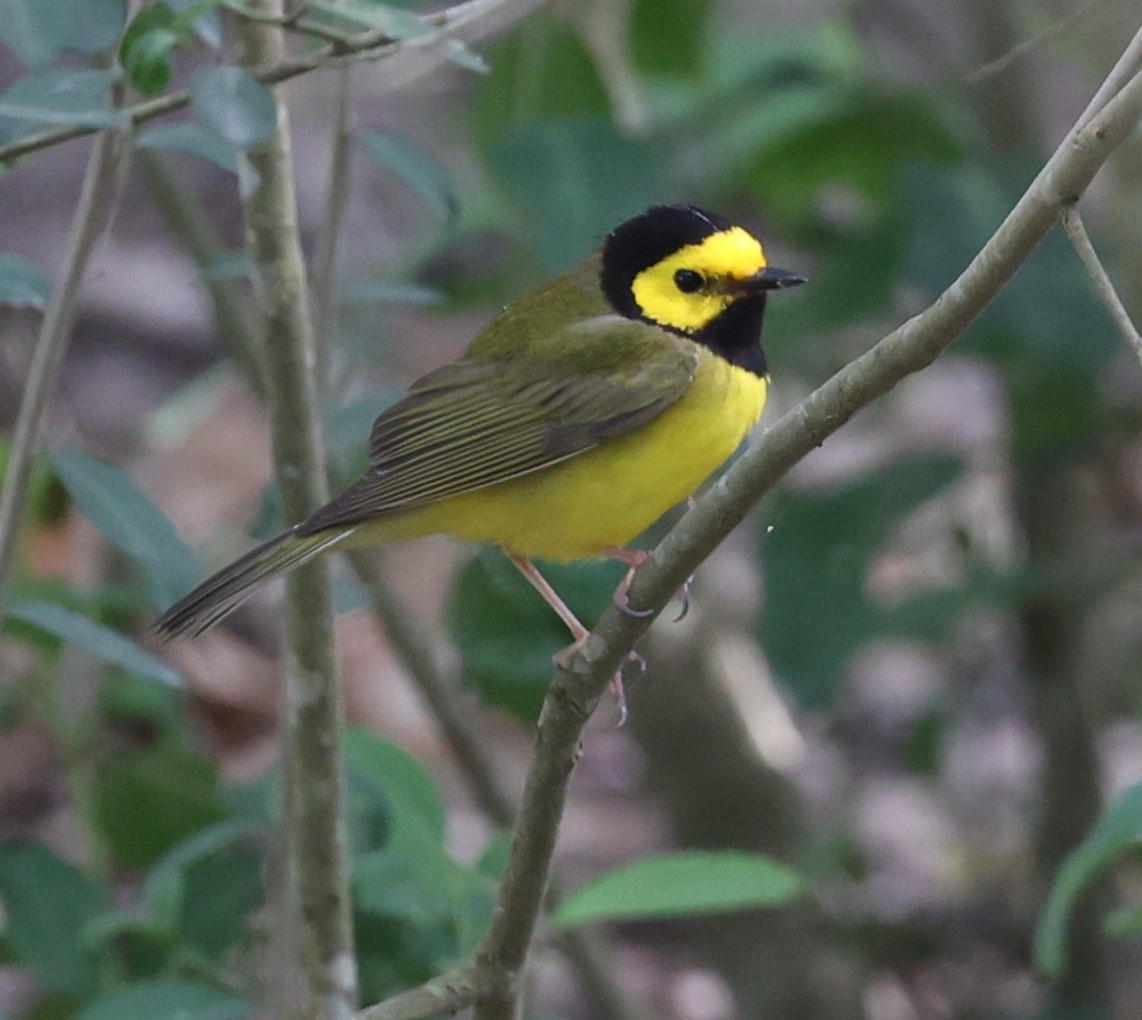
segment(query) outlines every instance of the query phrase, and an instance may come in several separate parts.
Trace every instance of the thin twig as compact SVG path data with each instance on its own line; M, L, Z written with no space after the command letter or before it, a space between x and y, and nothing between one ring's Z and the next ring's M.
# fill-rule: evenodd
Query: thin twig
M1063 209L1062 222L1066 233L1093 282L1096 292L1106 307L1123 337L1132 348L1142 363L1142 339L1129 314L1118 295L1110 278L1101 262L1085 228L1077 204L1071 204Z
M330 354L336 334L335 278L338 247L350 189L349 175L352 138L351 127L350 72L347 67L336 72L332 138L325 206L314 259L313 279L314 309L314 330L318 341L316 373L320 392L330 385Z
M1136 75L1080 129L1071 132L1000 227L961 275L926 311L910 320L842 370L785 416L710 489L670 532L635 578L627 597L632 606L652 613L646 618L609 608L582 648L550 685L540 719L536 753L531 767L492 926L476 955L478 965L502 976L495 993L475 1005L474 1020L509 1020L517 1014L518 983L540 910L556 835L585 724L628 652L679 587L779 478L862 408L909 375L927 366L957 338L1000 290L1052 228L1061 205L1081 194L1107 159L1142 119L1142 75ZM1142 41L1141 29L1131 48Z
M109 222L126 172L128 144L124 133L106 130L98 137L88 161L80 198L71 224L62 281L50 297L37 339L17 418L0 497L0 614L2 618L17 539L26 507L26 495L34 457L51 396L54 392L75 319L78 294L90 257Z
M1011 47L1002 55L967 73L963 80L969 84L976 84L988 78L1003 72L1013 63L1027 53L1042 46L1048 39L1060 34L1080 19L1084 18L1095 5L1101 5L1106 0L1085 0L1069 12Z
M358 993L350 902L346 802L340 751L342 708L333 652L332 603L328 564L318 561L293 572L287 579L285 697L283 760L285 796L285 932L300 935L298 966L306 978L302 1002L282 1003L280 1009L309 1020L343 1020L354 1013ZM316 387L312 372L314 349L304 261L300 244L288 111L280 105L273 137L246 154L257 184L246 183L243 214L265 340L267 393L273 434L275 480L287 518L301 521L327 499L326 472ZM284 45L282 28L234 18L231 26L239 63L247 68L280 63ZM281 0L254 0L264 12L281 15Z
M405 40L393 40L384 33L373 30L349 37L348 41L323 47L311 53L283 60L261 69L248 69L251 76L265 85L274 85L319 69L343 67L355 62L380 60L406 49L422 51L449 38L481 35L488 29L521 16L546 0L467 0L437 14L425 16L425 21L436 28L438 32ZM73 124L28 135L0 147L0 164L72 139L95 133L100 128L87 124ZM137 127L153 119L185 108L190 102L190 90L183 90L135 104L120 111L130 126Z
M302 5L289 14L279 16L269 15L237 0L223 0L221 6L235 15L263 25L274 26L312 36L333 44L340 51L352 43L353 35L339 32L312 20L303 20L308 6Z

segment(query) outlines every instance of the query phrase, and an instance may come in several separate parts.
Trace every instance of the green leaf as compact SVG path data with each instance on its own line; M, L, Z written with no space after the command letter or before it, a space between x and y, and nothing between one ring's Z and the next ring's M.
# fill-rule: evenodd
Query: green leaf
M608 94L593 60L578 35L564 23L550 16L540 13L529 19L525 30L511 33L490 51L490 62L496 71L480 83L472 121L477 138L484 147L496 144L505 132L529 122L544 119L553 121L592 118L609 121L611 110Z
M168 980L159 980L128 985L93 1001L73 1015L72 1020L209 1020L243 1020L256 1014L258 1009L254 1004L208 985Z
M111 106L110 89L117 76L113 70L53 70L28 75L16 81L0 98L0 139L11 139L39 129L46 124L77 125L96 127L126 125L127 117Z
M956 457L923 455L906 458L871 476L831 492L791 494L773 516L774 526L766 537L762 556L767 598L760 625L764 645L778 672L789 680L806 704L819 704L833 693L851 653L871 634L884 632L890 627L891 614L869 601L865 580L871 562L902 517L960 477L963 465Z
M370 129L361 134L367 150L377 162L416 191L439 216L447 221L454 220L459 211L459 203L447 170L429 153L396 133Z
M351 781L375 801L379 799L383 805L387 820L386 847L397 846L415 853L423 849L443 846L445 815L443 803L434 781L413 757L401 748L364 729L352 728L345 733L344 748L346 766Z
M147 128L134 137L136 144L141 147L182 151L205 159L224 170L236 174L238 167L235 148L224 141L213 131L193 122L156 125Z
M104 897L79 869L61 859L45 846L28 843L10 843L0 846L0 895L6 919L5 937L21 961L33 970L46 987L77 996L87 995L95 980L95 970L84 939L85 926L97 915Z
M175 27L178 19L173 10L164 2L140 10L124 33L119 50L120 60L133 84L146 95L158 95L169 85L172 76L171 53L181 40Z
M653 144L622 137L610 122L591 120L553 120L528 123L505 132L489 149L488 160L493 172L520 208L545 272L559 273L597 247L614 225L644 210L658 196L662 157Z
M50 282L44 273L32 262L16 253L0 253L0 305L18 307L43 308L51 290Z
M25 66L35 68L41 67L53 62L63 44L61 27L46 17L51 7L40 0L15 0L0 21L0 37Z
M45 602L27 600L12 606L9 612L13 617L88 650L102 660L114 664L135 675L155 680L173 687L181 687L183 683L181 675L164 662L147 653L126 637L65 607Z
M353 902L356 910L372 916L412 921L419 925L435 922L452 916L454 873L459 870L440 847L415 853L408 853L385 849L360 856L354 860L352 871Z
M128 0L84 0L80 4L70 0L14 0L5 6L4 15L0 20L0 36L27 67L41 67L54 62L63 49L75 49L84 54L100 53L114 45L127 15Z
M190 91L192 104L201 121L234 147L244 149L263 143L269 139L276 127L277 109L273 95L266 87L238 68L229 66L215 67L200 67L193 74Z
M51 454L52 464L68 492L84 514L100 532L143 568L151 601L156 609L165 608L197 583L201 573L194 555L180 538L171 522L124 472L78 451L58 450Z
M1088 885L1111 865L1122 852L1142 842L1142 782L1125 790L1109 805L1086 838L1065 860L1055 876L1047 903L1035 932L1034 945L1034 959L1038 969L1051 976L1058 976L1065 968L1067 949L1067 931L1070 914L1079 896Z
M843 84L823 89L818 108L809 115L791 117L783 138L768 137L754 148L749 171L750 181L774 208L791 218L808 214L821 188L847 185L876 202L890 201L899 170L910 161L925 159L942 163L954 162L961 156L961 146L935 102L914 92L893 92L859 89ZM761 131L768 135L771 129L759 124ZM769 103L759 109L768 112Z
M152 867L144 882L144 902L152 920L162 928L173 931L182 925L187 902L188 876L204 862L265 831L265 826L261 821L243 820L220 821L196 830L186 838L172 846Z
M172 847L203 827L220 821L226 816L214 768L209 760L170 739L154 747L128 754L121 754L104 767L96 794L97 817L119 863L126 868L147 867Z
M713 8L712 0L637 0L633 7L629 29L630 53L634 64L643 72L671 77L690 77L699 74L705 49L704 38Z
M255 847L244 842L227 845L195 862L186 872L182 915L180 927L184 942L210 958L219 958L248 936L248 917L265 899L262 879L263 859Z
M451 919L473 880L486 884L484 877L472 875L451 860L444 848L445 809L434 781L406 751L368 731L355 728L347 731L344 745L350 794L354 854L353 867L354 904L357 910L372 917L408 920L424 925Z
M695 851L666 854L645 859L594 880L567 897L557 908L553 920L562 927L590 922L666 918L774 907L786 904L806 891L806 882L798 873L767 856L733 851L712 852Z

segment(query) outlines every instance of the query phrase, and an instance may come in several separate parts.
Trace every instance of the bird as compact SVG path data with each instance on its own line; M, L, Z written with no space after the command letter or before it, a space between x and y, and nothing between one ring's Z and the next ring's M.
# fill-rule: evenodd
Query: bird
M761 338L768 293L806 282L803 275L769 266L762 244L747 229L692 205L657 205L615 227L596 251L572 269L504 308L471 342L460 358L425 375L375 420L369 439L369 466L357 481L315 512L209 577L163 613L151 629L162 639L198 635L230 613L261 583L330 550L399 542L433 534L498 545L569 628L576 648L589 633L532 562L614 558L629 567L614 599L623 608L632 575L650 554L627 545L668 510L689 497L735 452L763 412L770 378Z

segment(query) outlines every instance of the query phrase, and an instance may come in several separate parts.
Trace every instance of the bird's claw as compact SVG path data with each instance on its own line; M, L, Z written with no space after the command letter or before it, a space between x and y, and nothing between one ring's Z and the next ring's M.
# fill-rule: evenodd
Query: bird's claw
M625 725L629 717L629 709L625 692L622 668L620 668L611 679L611 688L614 694L619 712L619 718L614 728L619 729ZM646 672L647 666L645 658L638 651L631 650L626 657L626 661L634 663L637 667L640 676Z
M694 576L690 576L675 594L674 598L680 601L680 609L678 614L675 618L674 622L680 622L688 615L691 604L691 586Z
M634 567L627 572L623 580L616 589L613 596L613 602L619 610L629 616L642 619L653 615L653 610L638 610L630 607L627 593L634 575ZM681 602L679 614L675 617L674 622L680 622L688 615L691 604L691 585L693 577L687 579L675 594L673 599Z

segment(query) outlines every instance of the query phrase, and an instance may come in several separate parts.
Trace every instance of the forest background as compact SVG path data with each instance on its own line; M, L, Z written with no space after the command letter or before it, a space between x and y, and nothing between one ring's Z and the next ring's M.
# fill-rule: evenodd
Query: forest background
M308 964L288 873L307 851L275 834L302 831L278 731L299 732L280 674L281 591L260 596L203 639L158 648L143 635L157 612L211 570L286 523L291 497L272 482L272 436L304 420L301 403L274 419L255 277L267 277L242 229L274 166L293 168L316 346L314 402L333 486L360 470L370 421L416 376L453 358L494 310L589 252L615 223L657 201L689 201L718 211L762 236L772 263L806 273L810 284L771 303L764 342L774 380L764 430L952 283L1019 199L1126 49L1120 82L1136 89L1142 61L1137 5L1126 2L648 0L550 3L480 0L451 9L342 0L303 4L283 29L258 5L7 0L0 25L0 463L7 465L0 509L0 1016L22 1018L291 1015L341 1016L452 973L454 1001L487 1018L519 996L467 964L489 924L561 627L497 554L430 539L334 570L336 669L349 729L324 802L334 853L344 823L348 896ZM529 1017L1134 1019L1142 996L1142 901L1135 847L1141 835L1142 371L1128 323L1114 313L1060 223L950 352L869 406L797 465L700 568L687 618L669 612L640 646L646 674L628 674L629 724L604 696L583 740L556 849L558 903L544 912L522 989ZM1077 205L1128 312L1142 308L1142 136L1127 123L1125 141ZM289 39L276 96L292 117L293 153L273 157L274 100L256 78L258 31ZM589 621L602 614L619 574L592 563L550 575ZM333 976L334 949L353 945L356 976ZM45 395L32 437L20 428L39 382ZM368 1016L429 1016L402 998ZM305 770L304 725L286 760Z

